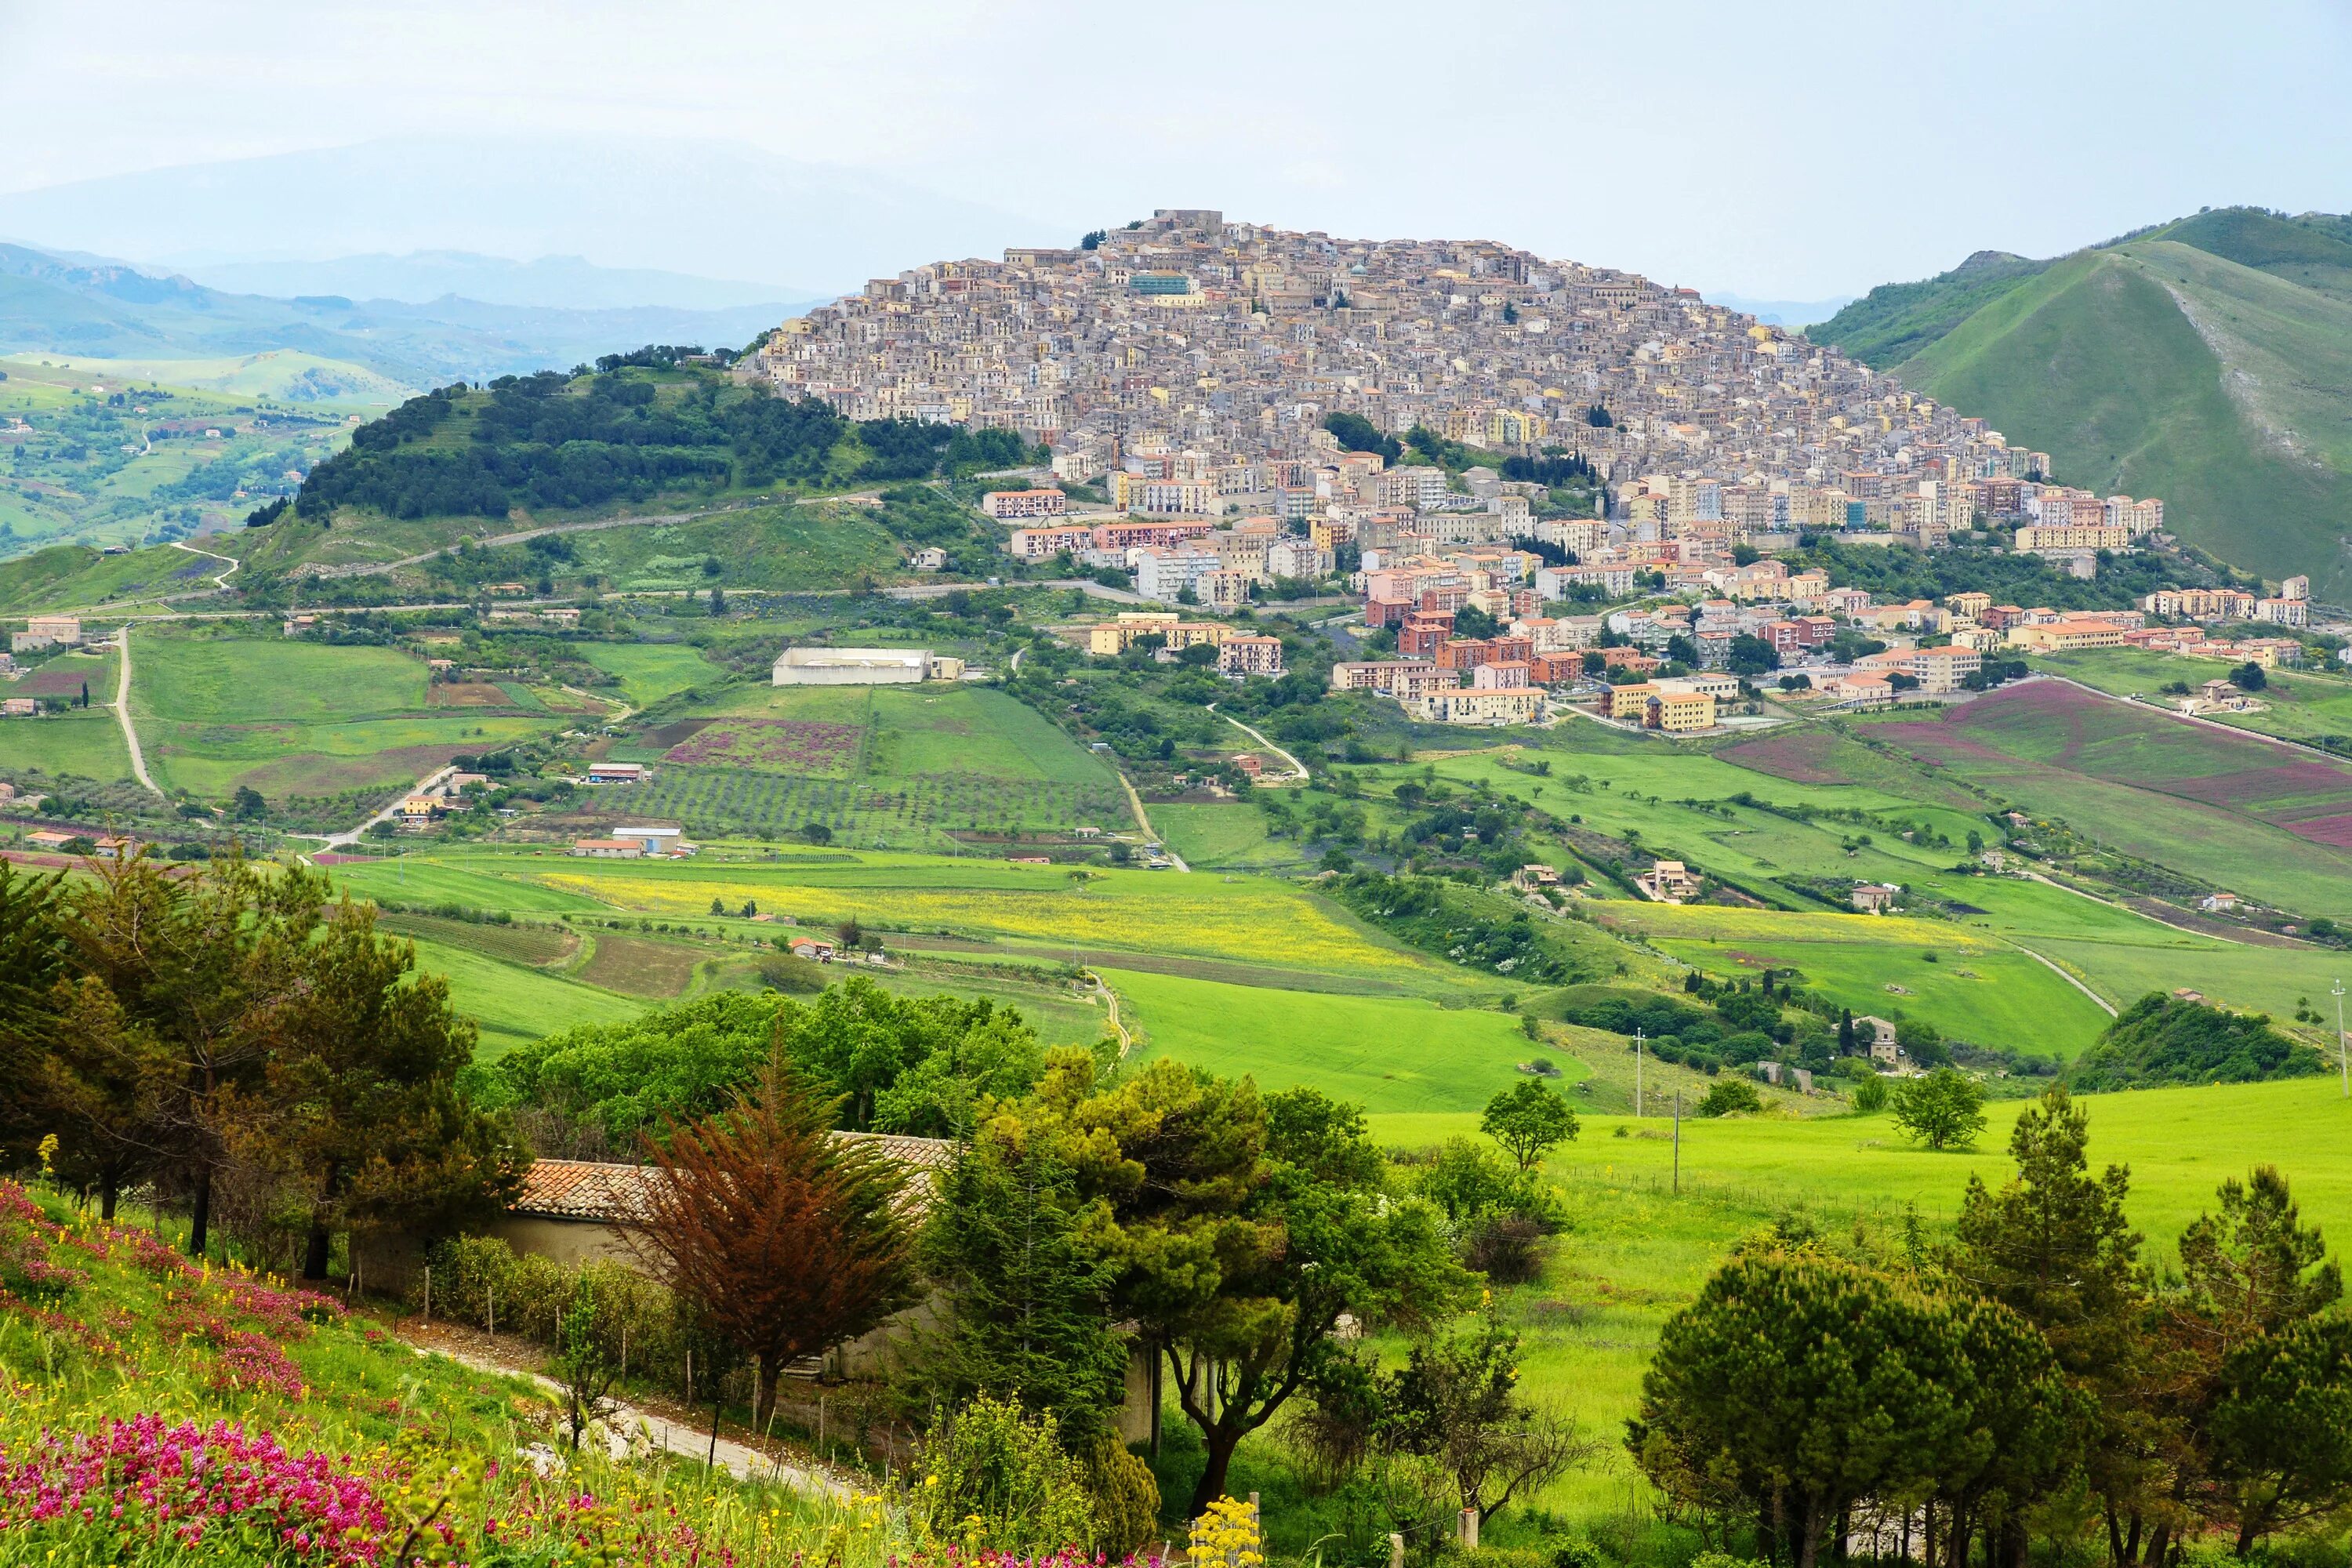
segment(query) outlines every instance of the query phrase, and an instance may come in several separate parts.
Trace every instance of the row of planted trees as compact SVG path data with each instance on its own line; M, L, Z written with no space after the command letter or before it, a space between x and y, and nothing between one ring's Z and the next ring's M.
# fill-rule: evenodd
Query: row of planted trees
M1831 1247L1810 1234L1768 1236L1737 1253L1664 1330L1628 1441L1638 1464L1676 1508L1725 1544L1751 1531L1761 1555L1803 1567L1849 1554L1921 1556L1929 1568L2011 1568L2035 1542L2095 1542L2115 1568L2161 1568L2191 1542L2224 1534L2241 1557L2279 1532L2336 1517L2352 1500L2352 1321L2341 1309L2341 1276L2274 1168L2221 1186L2218 1207L2186 1228L2169 1268L2147 1260L2125 1213L2128 1173L2089 1169L2085 1110L2055 1088L2020 1117L2012 1139L2016 1176L1997 1191L1971 1178L1951 1242L1932 1246L1915 1230L1896 1257Z

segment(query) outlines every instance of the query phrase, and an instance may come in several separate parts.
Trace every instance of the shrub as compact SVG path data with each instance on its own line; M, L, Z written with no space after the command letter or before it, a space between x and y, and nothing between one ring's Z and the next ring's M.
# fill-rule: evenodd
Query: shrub
M1083 1457L1085 1482L1092 1505L1097 1529L1095 1545L1098 1551L1116 1555L1135 1551L1153 1536L1157 1529L1161 1497L1150 1466L1132 1452L1110 1431L1098 1432Z
M1889 1097L1888 1086L1884 1079L1874 1074L1858 1082L1853 1092L1853 1104L1856 1111L1863 1114L1875 1114L1885 1109Z
M1694 1115L1704 1118L1713 1118L1734 1114L1751 1114L1762 1110L1761 1096L1753 1085L1744 1079L1722 1079L1712 1085L1694 1109Z
M1463 1230L1460 1251L1464 1263L1496 1284L1521 1284L1536 1279L1540 1265L1540 1243L1546 1229L1534 1216L1520 1211L1491 1210L1482 1213Z
M1049 1415L1030 1415L1015 1404L981 1395L943 1417L926 1436L910 1473L908 1512L919 1533L930 1542L961 1544L967 1552L992 1551L1021 1554L1045 1553L1069 1542L1095 1541L1098 1528L1085 1476L1077 1461L1060 1447L1055 1422Z

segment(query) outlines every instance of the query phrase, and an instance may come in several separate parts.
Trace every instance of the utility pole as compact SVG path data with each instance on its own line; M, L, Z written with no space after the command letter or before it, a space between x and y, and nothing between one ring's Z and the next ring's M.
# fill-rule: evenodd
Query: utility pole
M1636 1102L1636 1114L1638 1120L1643 1113L1643 1031L1637 1026L1636 1040L1637 1068Z
M2333 983L2331 992L2336 1000L2338 1020L2339 1073L2345 1098L2352 1099L2352 1061L2347 1061L2347 1042L2344 1023L2344 999L2347 994L2347 989L2340 978Z

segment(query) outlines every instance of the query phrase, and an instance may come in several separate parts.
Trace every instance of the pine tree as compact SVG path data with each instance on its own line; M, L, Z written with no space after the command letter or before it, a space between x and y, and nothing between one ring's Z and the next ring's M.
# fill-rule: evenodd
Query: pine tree
M1128 1356L1124 1342L1113 1333L1108 1298L1118 1270L1084 1235L1075 1177L1070 1169L1044 1149L982 1136L944 1177L921 1247L922 1261L950 1305L944 1333L928 1348L932 1375L956 1395L990 1393L1054 1416L1064 1440L1077 1447L1104 1426L1105 1413L1118 1402Z

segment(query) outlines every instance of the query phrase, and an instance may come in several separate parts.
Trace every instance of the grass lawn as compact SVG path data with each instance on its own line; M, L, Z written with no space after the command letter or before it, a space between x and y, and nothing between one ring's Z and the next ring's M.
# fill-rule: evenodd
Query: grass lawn
M1378 1111L1475 1110L1520 1077L1515 1066L1539 1054L1509 1014L1482 1010L1446 1010L1427 1002L1283 991L1127 971L1102 971L1129 1008L1129 1025L1144 1032L1147 1057L1169 1057L1231 1077L1249 1073L1266 1089L1305 1085ZM1582 1064L1555 1055L1569 1080L1584 1075Z

